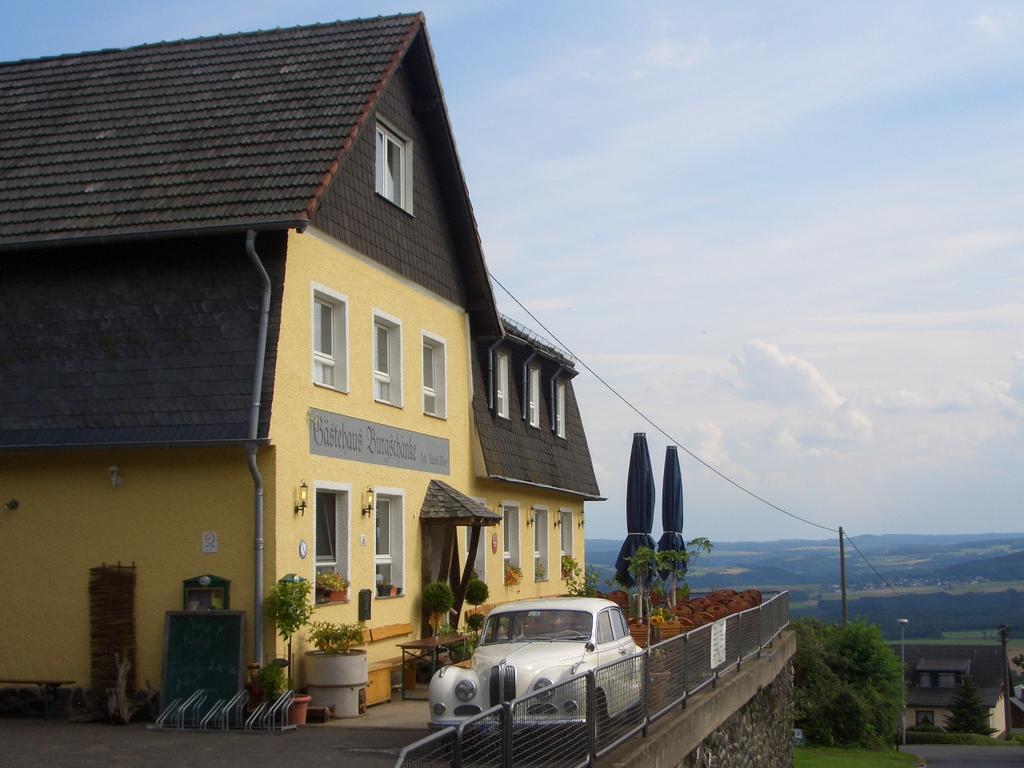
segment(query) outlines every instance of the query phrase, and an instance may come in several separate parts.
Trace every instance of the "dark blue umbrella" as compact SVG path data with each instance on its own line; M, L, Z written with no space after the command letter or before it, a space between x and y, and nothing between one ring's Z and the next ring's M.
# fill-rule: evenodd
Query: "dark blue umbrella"
M655 499L655 484L645 433L634 433L628 470L626 496L626 513L627 535L616 560L616 578L628 587L634 586L635 581L628 571L628 560L633 557L640 547L655 548L655 543L650 534L652 529Z
M684 517L683 488L677 448L669 445L666 450L662 492L662 519L663 533L658 543L658 552L670 551L686 552L685 541L682 534ZM663 580L671 576L667 570L660 573ZM685 563L680 563L680 570L685 571Z

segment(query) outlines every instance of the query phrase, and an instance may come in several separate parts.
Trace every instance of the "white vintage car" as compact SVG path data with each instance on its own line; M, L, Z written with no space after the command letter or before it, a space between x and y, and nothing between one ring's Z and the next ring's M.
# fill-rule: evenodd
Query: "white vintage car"
M634 656L639 650L631 638L626 620L618 606L607 600L595 598L545 598L508 603L491 610L482 629L480 644L473 655L471 668L448 666L436 672L430 683L429 694L432 729L454 725L491 707L554 686L571 677L607 663ZM526 703L529 719L561 722L586 719L586 703L582 684L571 690L556 690L550 697L541 696ZM598 679L597 704L600 714L613 716L638 702L640 691L639 674L630 669L617 676L618 680L604 692Z

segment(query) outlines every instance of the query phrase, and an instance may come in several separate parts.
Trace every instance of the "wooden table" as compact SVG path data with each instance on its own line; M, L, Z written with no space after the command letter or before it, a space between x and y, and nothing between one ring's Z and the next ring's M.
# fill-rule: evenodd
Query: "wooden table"
M449 635L437 636L396 644L402 651L402 664L403 670L402 681L402 697L405 701L407 690L404 669L407 658L415 664L415 660L429 658L431 662L431 678L437 669L439 653L450 652L454 647L461 646L465 647L466 636L459 634L451 634Z
M0 683L4 684L21 686L26 685L33 685L39 687L41 691L43 699L43 711L44 719L47 719L49 715L50 701L55 699L56 692L61 686L74 684L75 680L65 680L34 678L23 679L13 678L11 679L0 679Z

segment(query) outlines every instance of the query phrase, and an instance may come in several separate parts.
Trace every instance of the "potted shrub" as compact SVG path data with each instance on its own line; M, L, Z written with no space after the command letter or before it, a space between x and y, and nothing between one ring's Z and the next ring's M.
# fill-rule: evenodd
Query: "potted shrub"
M522 581L522 572L519 567L511 564L506 564L504 568L504 586L509 587L518 586Z
M393 587L390 582L383 581L376 584L377 597L389 597L393 595Z
M422 594L424 607L430 617L430 624L435 630L433 634L440 635L440 625L447 622L447 617L454 604L454 595L449 585L442 581L434 581L425 586Z
M278 634L287 644L288 654L286 663L288 668L287 682L289 689L292 684L292 637L296 631L307 623L313 612L313 607L309 600L311 585L307 580L297 576L285 577L277 582L266 597L264 606L267 616L273 620ZM296 696L292 708L292 721L297 725L304 725L306 712L311 698L304 694ZM265 665L261 670L276 664Z
M475 608L484 603L489 598L489 589L486 582L478 578L472 578L467 585L465 600Z
M315 706L331 707L335 717L344 718L359 716L359 691L368 684L367 652L357 647L365 644L364 627L361 623L353 624L326 622L315 622L310 625L309 640L316 650L305 652L305 669L307 686Z
M260 667L256 672L254 677L255 689L252 697L257 700L261 699L270 704L277 700L286 689L287 679L285 669L281 664L270 662Z
M316 577L316 589L317 603L329 603L346 602L348 598L349 581L335 571L319 572Z
M572 577L580 572L580 567L578 562L571 555L563 554L560 561L561 580L569 581Z
M535 562L535 581L542 581L546 580L547 574L545 565L541 562Z

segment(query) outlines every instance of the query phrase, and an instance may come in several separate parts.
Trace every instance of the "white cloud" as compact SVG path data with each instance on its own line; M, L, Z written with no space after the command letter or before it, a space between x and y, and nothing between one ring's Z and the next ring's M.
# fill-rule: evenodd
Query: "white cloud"
M838 408L844 400L812 364L795 356L784 354L777 345L753 339L744 345L743 354L731 357L737 371L737 384L739 392L747 398L769 402L781 406L809 406L831 410Z
M1004 37L1007 33L1014 25L1016 20L1013 14L1005 12L987 12L976 15L971 21L971 25L985 35L991 38L996 39Z

